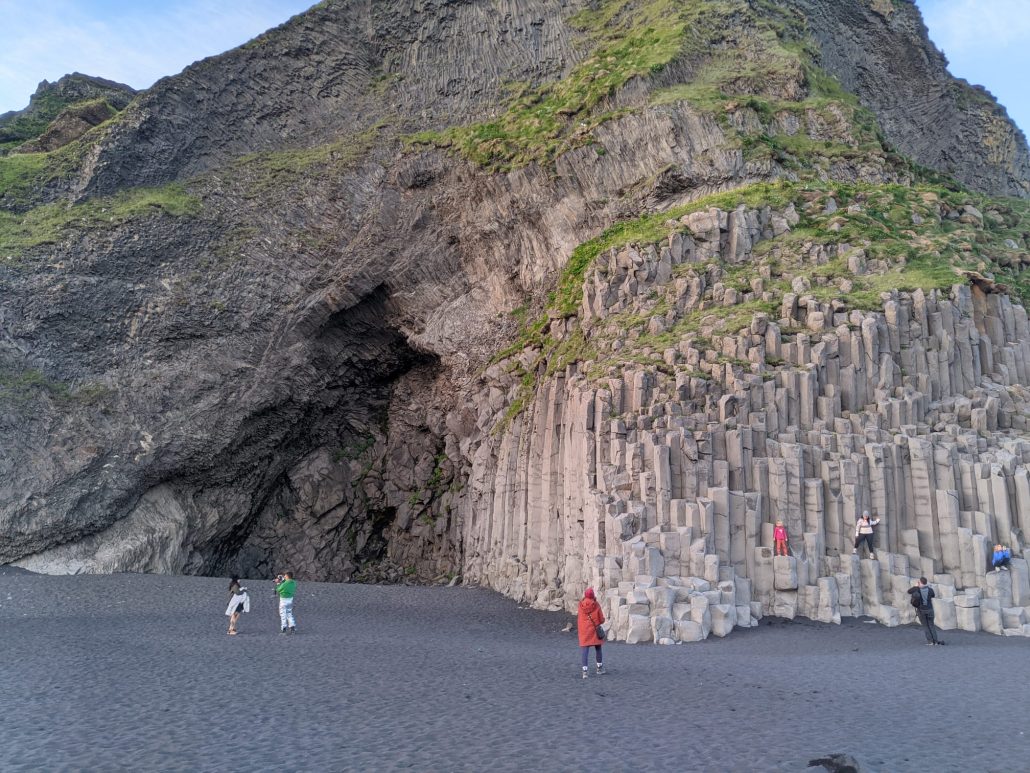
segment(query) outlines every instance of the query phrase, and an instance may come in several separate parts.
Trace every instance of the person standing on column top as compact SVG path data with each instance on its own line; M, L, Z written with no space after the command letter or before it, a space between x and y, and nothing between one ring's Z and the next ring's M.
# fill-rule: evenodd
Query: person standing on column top
M908 590L912 604L916 609L918 619L923 626L927 645L941 645L945 644L940 640L934 622L934 612L931 600L936 596L934 590L927 585L926 577L920 577L918 583Z
M879 518L871 518L869 511L864 511L856 525L855 541L854 543L853 554L857 554L860 547L864 541L868 549L870 559L876 560L874 542L874 527L881 522Z
M777 520L774 529L775 555L779 555L788 556L787 531L781 520Z
M276 578L275 592L279 599L279 608L281 627L281 633L296 633L296 625L293 612L294 598L296 590L296 583L291 572L286 572Z

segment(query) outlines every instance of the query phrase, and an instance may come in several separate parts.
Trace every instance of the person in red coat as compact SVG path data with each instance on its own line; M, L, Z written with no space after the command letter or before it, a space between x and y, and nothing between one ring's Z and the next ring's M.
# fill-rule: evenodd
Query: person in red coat
M779 555L788 556L787 531L781 520L777 520L774 529L775 555Z
M582 678L588 678L589 647L595 647L596 675L604 674L602 651L603 638L598 636L597 628L606 621L592 588L587 588L582 599L579 604L577 621L578 635L582 658Z

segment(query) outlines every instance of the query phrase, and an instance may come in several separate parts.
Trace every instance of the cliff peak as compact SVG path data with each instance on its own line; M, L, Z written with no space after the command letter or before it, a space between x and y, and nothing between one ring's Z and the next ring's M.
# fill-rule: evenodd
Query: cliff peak
M136 93L134 89L124 84L97 77L76 72L66 75L52 83L45 79L41 81L31 96L27 107L18 111L11 111L0 115L0 154L11 151L26 142L37 138L46 130L50 123L69 107L100 100L106 102L112 109L112 113L122 109L128 104ZM31 150L39 150L44 148L35 147ZM46 148L52 149L51 142Z

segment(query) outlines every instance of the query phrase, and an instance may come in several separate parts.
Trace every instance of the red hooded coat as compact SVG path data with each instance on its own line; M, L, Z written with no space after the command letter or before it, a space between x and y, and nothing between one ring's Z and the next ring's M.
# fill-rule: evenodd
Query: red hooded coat
M590 646L603 644L603 640L596 635L595 626L604 623L605 619L600 606L594 598L583 598L579 603L577 623L579 642L580 646Z

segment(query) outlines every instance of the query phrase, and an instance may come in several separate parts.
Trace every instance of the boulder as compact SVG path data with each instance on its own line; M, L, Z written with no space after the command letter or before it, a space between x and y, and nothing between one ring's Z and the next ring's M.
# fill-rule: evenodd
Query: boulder
M631 644L651 642L653 639L653 631L650 617L642 615L630 614L628 620L628 629L626 637L626 642Z
M718 604L710 607L711 617L711 633L719 637L724 637L728 635L736 624L736 607L729 604Z

